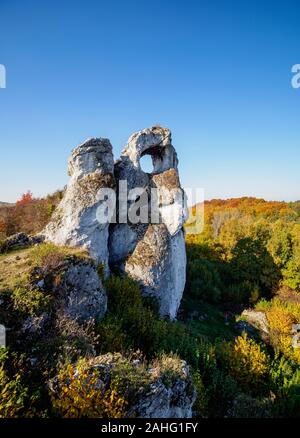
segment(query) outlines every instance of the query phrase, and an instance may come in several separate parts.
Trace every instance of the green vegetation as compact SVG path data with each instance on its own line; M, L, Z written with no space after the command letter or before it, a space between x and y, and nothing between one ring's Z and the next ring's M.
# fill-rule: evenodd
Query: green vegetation
M177 321L170 321L159 318L155 301L142 297L138 284L126 276L113 275L104 281L108 296L108 310L103 320L95 325L92 321L82 325L62 319L45 342L19 334L19 330L28 316L38 317L50 309L56 298L46 286L44 293L31 286L31 279L39 276L39 268L50 273L52 281L60 282L60 267L68 259L87 257L84 252L60 248L48 244L0 255L0 322L9 327L9 350L0 361L0 397L0 416L51 416L56 415L68 417L111 416L120 417L125 416L138 388L145 388L150 382L146 369L152 367L166 385L182 375L182 360L187 360L198 395L194 408L196 415L206 417L300 417L300 350L292 344L292 329L300 320L300 203L272 203L250 198L237 200L212 201L205 204L205 227L202 235L186 235L188 259L186 288ZM122 357L112 371L110 384L103 393L98 391L99 368L88 374L87 370L94 355L120 352ZM243 310L250 307L265 314L269 325L269 339L264 341L247 327L240 324L245 322L240 316ZM65 393L65 397L58 397L49 392L46 383L58 374L59 394ZM134 368L130 359L138 350L139 366ZM99 275L103 280L103 265L97 267ZM33 356L38 362L38 367L30 363ZM5 360L9 353L11 360Z

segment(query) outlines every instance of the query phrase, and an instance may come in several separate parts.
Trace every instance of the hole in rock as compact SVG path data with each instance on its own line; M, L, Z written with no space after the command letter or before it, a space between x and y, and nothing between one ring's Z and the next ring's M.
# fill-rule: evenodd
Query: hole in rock
M152 159L151 155L148 154L144 154L140 159L140 165L142 170L147 173L152 173L154 169L153 166Z

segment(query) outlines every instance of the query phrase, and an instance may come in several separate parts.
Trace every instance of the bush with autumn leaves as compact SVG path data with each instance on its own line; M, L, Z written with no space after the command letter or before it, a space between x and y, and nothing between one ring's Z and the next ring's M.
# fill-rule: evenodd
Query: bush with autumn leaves
M15 204L7 205L0 205L0 240L3 240L8 237L19 232L23 232L29 234L35 234L41 231L51 218L53 212L63 196L63 191L59 190L54 193L44 198L35 198L32 193L33 192L28 191L21 196L16 202Z
M300 296L293 291L287 288L283 288L271 301L262 300L256 304L256 310L265 312L269 324L270 336L270 342L273 348L284 354L284 356L294 361L300 365L300 351L299 332L300 310Z
M253 304L261 298L270 298L280 286L286 286L300 292L300 202L289 203L281 202L268 202L261 199L248 198L206 201L204 207L204 229L202 233L196 235L188 233L191 224L187 224L186 229L187 233L186 238L188 255L187 284L187 292L205 301L218 302L222 303L227 302L247 304ZM192 213L196 214L196 210L192 208Z
M46 345L36 339L34 343L20 341L18 333L25 317L47 308L47 294L42 297L37 290L28 290L19 286L1 295L10 315L10 325L16 324L11 351L5 353L13 360L0 359L0 417L44 416L117 418L126 416L139 388L148 388L149 376L145 369L150 363L160 369L166 386L180 370L180 359L188 361L198 395L194 408L195 415L206 417L292 417L300 415L300 349L292 347L292 325L300 322L300 252L300 203L273 203L250 198L243 198L226 201L215 200L205 203L205 226L202 235L186 235L188 257L187 284L177 322L159 318L155 301L143 298L139 285L128 277L113 275L104 282L108 297L108 312L103 320L88 327L78 325L71 321L60 321L60 338L54 336ZM63 193L59 192L44 199L36 199L28 192L14 205L0 207L0 240L16 232L38 233L44 228ZM245 306L252 306L266 314L270 329L270 344L265 344L254 335L241 334L235 325L234 316L238 316ZM125 358L114 369L107 384L102 385L99 368L90 366L91 357L118 352ZM45 245L33 250L32 266L48 263L49 270L63 255L61 249ZM143 358L139 367L132 367L127 353L142 350ZM224 309L226 314L231 314L231 321L224 317ZM68 341L72 332L72 346ZM38 366L33 362L38 358ZM82 349L83 343L88 349Z

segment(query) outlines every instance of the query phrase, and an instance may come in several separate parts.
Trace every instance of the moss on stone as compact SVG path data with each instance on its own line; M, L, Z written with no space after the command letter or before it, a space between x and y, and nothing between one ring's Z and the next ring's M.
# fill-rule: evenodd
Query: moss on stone
M173 168L169 169L164 172L152 175L152 180L156 187L164 187L170 190L172 189L176 189L180 188L180 182L179 177L177 171Z
M94 172L93 174L90 174L80 179L76 183L77 187L76 188L76 202L80 202L84 206L88 207L95 204L96 199L98 192L101 188L115 188L115 179L112 173L104 174L104 175L98 172Z
M165 253L170 237L164 224L150 224L148 227L143 239L139 241L133 253L129 257L126 264L133 265L150 266L154 266L161 261L161 254Z

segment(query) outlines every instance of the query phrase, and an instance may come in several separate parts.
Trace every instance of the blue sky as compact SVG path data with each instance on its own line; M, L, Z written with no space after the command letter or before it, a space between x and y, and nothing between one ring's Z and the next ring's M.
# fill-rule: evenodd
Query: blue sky
M88 137L97 136L110 138L117 158L129 135L135 131L156 124L169 127L173 133L173 142L179 157L182 184L187 187L204 187L206 199L245 196L254 196L282 200L300 200L300 122L300 91L291 87L291 66L300 62L300 6L298 1L248 1L138 0L116 1L0 0L0 63L7 67L7 88L0 91L0 201L13 201L29 188L38 197L64 186L67 181L66 162L71 149Z

